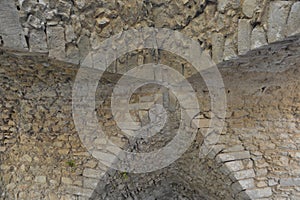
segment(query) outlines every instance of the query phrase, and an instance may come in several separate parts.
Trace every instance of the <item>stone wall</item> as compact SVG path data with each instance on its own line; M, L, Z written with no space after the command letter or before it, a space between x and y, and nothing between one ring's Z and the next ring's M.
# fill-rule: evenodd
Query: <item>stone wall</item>
M283 42L272 45L267 48L251 52L236 60L224 63L219 65L226 87L228 102L226 121L226 127L213 151L206 158L199 158L199 146L203 140L202 132L207 126L207 122L211 117L208 94L203 80L198 75L190 76L189 80L195 87L203 111L194 119L200 122L198 136L188 151L177 161L168 167L152 173L144 174L130 174L109 170L90 155L82 144L75 130L72 114L71 90L78 67L66 63L50 60L45 56L19 55L1 52L1 133L1 171L2 199L86 199L91 196L97 199L141 199L150 194L157 198L172 195L176 198L200 199L295 199L299 197L298 189L299 165L298 139L299 131L299 38L295 37ZM110 110L110 95L119 75L106 73L98 89L97 102L102 104L97 110L99 122L111 140L120 146L128 144L131 149L137 145L143 150L151 149L151 141L136 141L135 145L131 144L115 125ZM176 102L168 92L155 87L148 87L136 92L133 96L131 103L151 102L153 93L159 96L167 96L168 108L173 108L174 115L168 128L176 129ZM165 64L177 66L177 62L182 62L179 57L176 63L171 55L162 62L173 61ZM148 116L147 112L132 115ZM161 145L168 141L162 141L157 145ZM162 98L156 100L165 103Z
M162 1L158 0L142 1L129 0L125 1L95 1L77 0L73 1L63 0L42 0L38 1L28 0L15 0L15 7L11 5L12 1L6 0L2 2L4 10L10 13L19 13L20 21L16 19L16 14L0 22L3 29L0 33L4 47L15 47L28 48L30 52L48 53L50 57L70 62L77 63L91 50L95 50L103 40L130 28L153 27L177 30L199 41L200 45L211 53L213 60L217 63L235 58L239 55L244 54L248 51L274 42L299 33L300 21L299 22L300 3L296 1L250 0L226 0L214 1L210 0L188 1ZM13 36L17 29L20 36ZM26 37L27 45L23 44ZM8 38L7 34L15 39ZM19 31L21 26L24 31ZM16 28L8 28L12 25ZM7 16L6 12L2 13Z
M1 136L0 140L1 166L0 186L3 199L86 199L91 196L95 199L144 199L150 194L159 199L172 194L173 198L206 199L299 199L299 154L298 150L299 118L299 36L284 39L299 32L299 1L255 1L251 0L191 1L94 1L80 0L70 1L62 0L16 1L2 0L0 6L0 22L0 44L5 51L1 50L0 68L1 118L0 124ZM131 28L138 28L147 26L162 27L177 30L197 40L202 47L209 51L221 71L227 92L228 104L226 126L215 149L205 158L199 158L199 146L203 141L202 133L212 116L207 89L201 77L197 76L189 63L164 51L154 53L150 51L134 52L117 60L108 71L121 73L128 69L128 63L133 66L143 63L159 62L171 66L185 76L195 87L203 112L194 118L200 124L198 136L186 154L170 166L159 171L148 174L130 174L109 170L90 155L82 144L75 129L72 114L72 89L79 62L91 50L96 50L101 42L112 35ZM147 150L158 141L139 141L133 145L116 126L110 111L110 95L119 75L106 73L98 89L97 103L103 105L97 110L99 122L111 140L119 146ZM132 98L131 104L154 102L153 98L170 109L170 126L161 132L176 128L178 103L168 91L154 86L138 91ZM149 121L149 109L131 114L142 123ZM168 140L159 141L158 145L164 145ZM7 51L7 49L21 50L21 52ZM97 141L101 147L103 141Z

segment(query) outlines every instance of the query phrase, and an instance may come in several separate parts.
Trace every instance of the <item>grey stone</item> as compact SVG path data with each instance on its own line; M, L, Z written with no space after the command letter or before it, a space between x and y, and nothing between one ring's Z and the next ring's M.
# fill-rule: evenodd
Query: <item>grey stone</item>
M279 182L281 186L300 186L300 178L284 178L280 179L280 182Z
M83 176L85 177L92 178L100 179L99 178L104 175L104 172L100 170L91 169L89 168L85 168L83 172Z
M66 61L71 63L78 64L79 64L80 58L80 54L79 50L75 45L71 43L72 44L68 44L66 50Z
M240 180L244 179L253 178L255 177L255 173L253 169L246 169L248 170L244 170L232 173L231 178L234 180Z
M233 184L232 184L231 188L232 188L235 194L236 194L241 191L243 190L250 189L255 187L254 180L252 177L251 179L247 179L238 181Z
M65 59L65 47L64 32L64 28L60 26L53 27L51 26L47 28L47 38L49 50L49 57L62 60Z
M218 5L217 7L218 11L222 12L223 13L230 7L234 8L238 8L240 5L240 0L218 0Z
M280 40L284 39L285 35L284 32L286 27L286 23L290 8L290 7L292 4L292 2L286 1L276 1L270 3L269 17L268 22L268 42L271 43Z
M67 42L71 42L76 39L76 33L75 35L74 30L72 26L70 25L66 25L65 28L65 37Z
M275 179L272 179L268 180L268 186L274 186L278 184L278 180L277 182Z
M244 54L250 50L251 44L251 35L252 27L250 23L250 20L240 19L238 25L238 53L239 55Z
M70 194L75 195L87 197L91 197L92 193L93 195L93 190L79 187L75 186L70 186L66 187L66 192Z
M46 176L39 176L35 177L35 182L42 183L46 183Z
M28 48L26 42L24 34L21 25L19 21L19 15L13 1L9 0L1 0L0 3L0 46L4 46L4 47L17 49L24 50Z
M217 160L221 162L233 161L238 160L245 159L249 159L250 157L250 153L247 151L241 151L243 152L238 152L226 153L220 154L217 156Z
M57 7L58 9L58 14L63 16L67 18L71 17L70 16L70 14L72 6L71 4L65 1L61 0L59 0Z
M84 178L83 181L83 186L84 188L95 189L97 186L99 182L99 179L89 178Z
M267 188L258 189L246 190L246 192L249 196L250 198L255 199L269 197L272 195L272 191L271 188L267 187Z
M224 54L223 56L224 60L230 60L237 57L235 47L232 40L233 39L227 38L225 42L224 50Z
M29 16L27 21L29 25L30 25L36 29L38 29L42 28L42 23L40 19L33 15L31 15Z
M251 49L259 48L260 47L269 44L267 43L266 34L263 28L259 26L258 26L254 28L251 35Z
M74 1L77 6L79 9L83 9L86 3L86 0L76 0Z
M244 166L242 162L240 161L232 161L230 162L226 162L225 165L231 172L239 171L244 169Z
M223 34L219 33L214 33L212 36L212 58L215 63L219 63L223 61L224 42L224 38Z
M300 33L300 2L295 2L293 5L289 14L289 16L287 24L287 36L295 35L296 34Z
M245 0L242 6L242 10L245 15L250 18L253 17L254 12L257 6L257 1L255 0Z
M47 40L45 32L42 30L36 30L34 29L30 31L29 41L30 51L33 52L39 52L44 53L48 52Z

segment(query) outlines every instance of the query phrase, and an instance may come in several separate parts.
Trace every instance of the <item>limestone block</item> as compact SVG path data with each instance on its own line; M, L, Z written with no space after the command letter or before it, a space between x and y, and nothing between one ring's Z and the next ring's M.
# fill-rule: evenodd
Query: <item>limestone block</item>
M252 177L251 179L247 179L238 181L233 184L231 185L233 186L231 186L235 194L243 190L250 189L255 187L254 180Z
M65 47L64 32L64 28L60 26L53 27L51 26L47 28L47 38L49 50L49 57L59 59L64 59L65 57Z
M250 198L255 199L269 197L272 195L272 191L271 188L267 187L268 188L256 189L250 190L246 190L246 192L249 196Z
M83 172L83 176L86 177L90 178L94 178L99 179L102 175L103 177L104 172L100 170L97 170L89 168L85 168Z
M100 179L98 178L99 179L89 178L84 178L83 181L83 187L85 188L94 189L96 188L98 184Z
M224 54L223 56L224 60L230 60L237 57L236 52L235 46L232 39L228 38L227 38L225 42L224 50Z
M295 2L293 5L289 14L289 17L287 23L287 36L295 35L300 33L300 2Z
M242 19L240 19L238 25L238 54L240 55L244 54L250 50L251 44L251 36L252 28L250 22L250 20Z
M284 178L280 179L280 185L283 186L300 186L300 178Z
M28 24L29 24L36 29L38 29L42 28L42 23L40 19L33 15L30 15L28 18L28 22L27 20Z
M219 12L223 13L230 7L234 8L238 8L240 5L240 0L218 0L218 7L217 5L218 11L221 11Z
M219 63L223 61L223 57L224 43L224 38L223 34L219 33L214 33L212 36L212 58L215 63Z
M292 4L292 2L286 1L275 1L270 3L269 17L268 22L268 42L271 43L280 40L284 39L285 35L284 33L286 26L287 16L288 18L290 8Z
M243 2L242 9L243 12L247 17L252 18L255 10L257 8L257 4L258 5L256 0L246 0Z
M30 51L33 52L39 52L44 53L48 52L48 48L46 36L45 32L42 30L36 30L34 29L30 31L29 41Z
M255 176L254 170L252 169L246 169L248 170L243 170L236 172L234 172L231 176L232 179L235 180L240 180L250 178L254 178Z
M67 42L71 42L76 39L76 37L73 27L70 25L66 25L65 30L65 34L66 40Z
M217 160L221 162L231 161L245 159L249 159L250 157L250 155L248 151L240 151L242 152L238 152L226 153L220 154L217 156Z
M46 176L39 176L35 177L35 182L42 183L46 183Z
M66 192L70 194L75 195L87 197L91 197L93 193L93 190L89 189L87 189L75 186L70 186L66 187Z
M14 4L14 1L8 0L1 0L0 3L0 45L1 47L1 42L4 47L23 50L28 48L26 43L24 34L21 25L19 21L19 16L16 8Z
M258 26L254 28L251 35L251 49L259 48L260 47L268 44L267 41L265 32L263 28L259 26Z

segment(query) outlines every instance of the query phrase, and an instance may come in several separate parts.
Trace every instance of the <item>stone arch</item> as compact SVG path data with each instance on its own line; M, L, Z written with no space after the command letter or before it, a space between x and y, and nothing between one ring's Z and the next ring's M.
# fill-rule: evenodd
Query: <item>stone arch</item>
M232 198L248 199L269 198L298 198L297 188L299 184L297 163L299 159L297 148L298 142L293 142L291 137L298 138L297 133L299 117L298 103L295 99L299 98L299 80L299 70L297 70L299 50L299 36L288 38L284 41L276 42L283 39L287 36L299 33L296 27L299 11L299 2L285 1L277 1L263 7L270 8L265 25L269 26L268 30L258 24L252 31L251 18L241 19L238 24L239 30L238 44L249 44L233 46L223 33L214 35L212 42L213 47L212 54L216 62L235 57L232 52L246 54L234 60L219 64L220 69L226 78L231 97L232 109L228 115L229 120L228 125L232 129L229 136L222 137L214 152L210 153L211 166L216 169L217 173L225 175L224 180L228 180L228 190ZM59 73L74 76L76 70L64 63L57 63L44 57L28 55L25 66L17 75L16 71L22 69L22 57L18 58L13 55L4 53L3 59L18 63L9 68L3 60L2 74L8 74L15 80L26 83L21 90L21 96L25 98L20 104L14 104L13 108L25 115L12 115L11 118L18 122L18 130L14 130L15 125L7 119L1 122L5 137L1 138L3 145L11 143L13 147L8 149L4 146L0 151L8 153L3 158L1 168L4 172L3 181L7 191L16 194L15 198L44 198L55 199L57 195L52 192L48 187L58 191L60 198L88 197L97 185L97 178L106 171L105 167L100 165L87 154L82 146L75 145L78 140L72 127L71 133L51 136L44 140L46 145L52 144L58 148L51 152L53 156L60 155L51 162L58 161L61 166L58 171L47 161L48 169L61 178L46 176L37 170L41 159L47 160L43 153L47 152L37 134L47 132L46 128L50 127L49 132L55 133L55 125L42 125L43 130L24 118L28 107L33 110L37 109L49 117L53 114L58 115L50 119L59 118L59 114L54 112L51 107L68 102L69 98L56 99L55 81L64 81L68 83L59 89L59 94L68 96L72 78L68 77L64 78ZM70 38L71 26L47 28L47 35L39 29L30 31L31 37L30 50L34 52L49 52L49 57L71 62L78 63L78 59L73 59L83 50L89 49L89 38L82 36L78 48L71 45ZM72 178L72 166L72 156L83 160L81 165L77 170L78 180ZM227 7L234 7L229 1L225 1L218 5L220 13L225 12ZM33 187L27 190L31 196L21 192L25 180L32 182ZM12 39L17 42L17 47L13 41L9 47L15 49L24 44L23 38ZM43 86L49 85L42 80L47 79L52 84L49 91L43 90ZM273 15L279 14L282 20L287 20L288 28ZM250 95L255 95L254 101L259 103L257 107L250 103ZM13 24L17 32L22 32L14 17ZM50 40L46 43L46 37L54 36L59 33L57 40ZM31 104L30 99L43 101L42 105ZM40 98L39 94L46 94L50 104ZM270 98L276 100L277 104L273 107L267 107L271 103ZM34 140L25 134L27 131L35 133ZM45 74L56 74L53 82ZM4 81L13 92L16 86ZM16 185L9 180L19 180L23 185ZM17 99L20 97L3 92L8 97ZM238 93L245 97L241 100L234 99ZM295 169L284 170L290 162ZM239 87L232 81L233 77L240 81ZM29 172L29 177L21 177L21 172ZM15 153L21 148L27 146L25 152ZM58 66L51 70L51 65L63 65L65 70ZM44 197L38 194L40 189L45 190ZM69 149L72 145L77 147L75 153ZM15 142L13 135L16 131L19 134ZM6 107L12 106L8 104L1 108L5 114ZM68 9L69 5L61 1L64 8ZM249 113L246 105L251 106L253 110ZM255 119L269 119L262 123ZM289 98L284 95L284 90L288 91ZM255 48L275 42L260 49ZM32 15L30 23L36 23ZM40 62L36 69L30 68ZM252 46L256 50L248 53ZM41 148L44 152L40 152L35 146ZM59 108L69 110L68 106ZM261 114L259 108L266 110ZM17 176L12 175L11 171L16 172ZM279 133L288 130L288 134ZM265 41L266 32L269 40ZM285 105L278 104L283 100ZM288 110L294 115L290 117ZM274 151L276 148L285 150ZM22 93L29 89L29 93ZM280 33L277 39L276 32ZM278 112L279 107L283 113ZM252 121L247 120L248 115ZM269 82L264 81L266 77ZM251 87L246 86L251 83Z

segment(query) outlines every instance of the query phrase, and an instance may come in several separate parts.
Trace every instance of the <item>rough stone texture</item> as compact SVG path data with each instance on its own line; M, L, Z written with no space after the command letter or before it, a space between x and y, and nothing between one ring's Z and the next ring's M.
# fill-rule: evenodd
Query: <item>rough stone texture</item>
M258 2L255 0L246 0L243 2L242 9L243 13L249 18L252 18L254 13L255 12L258 5Z
M41 36L37 38L37 41L28 34L33 29L43 30L47 33L51 27L65 28L65 32L64 41L62 41L62 30L55 33L50 37L61 38L59 52L56 46L48 43L48 49L50 57L57 58L69 62L77 63L86 56L86 51L91 49L97 49L102 41L114 34L119 33L130 28L153 27L161 28L162 27L177 30L199 41L202 47L209 52L217 63L234 58L236 53L243 54L247 52L252 47L257 47L250 42L253 38L249 32L249 25L241 24L239 29L238 20L242 21L249 20L251 27L257 28L254 33L257 34L256 30L264 29L265 33L259 31L259 45L265 45L263 38L269 38L268 44L282 39L287 36L299 33L298 11L299 3L291 1L244 0L246 1L235 0L209 1L210 0L192 1L177 1L173 0L165 1L158 1L154 0L144 1L138 1L132 0L123 2L119 1L115 2L106 0L102 2L90 2L85 0L71 1L67 0L51 1L22 1L14 0L19 9L20 21L26 36L29 37L29 46L39 43ZM220 34L224 36L224 42L218 39ZM227 46L223 46L227 40ZM225 53L221 56L222 50Z
M252 27L250 23L250 20L242 19L240 21L239 19L238 32L238 51L240 55L243 54L247 53L250 49L251 45L251 37Z
M261 27L256 27L252 30L251 37L251 49L255 49L268 44L267 41L265 32L263 28Z
M23 32L21 25L19 21L19 16L16 8L13 2L14 1L6 0L1 0L0 5L0 46L16 49L23 50L27 48L27 46Z
M247 1L200 1L196 3L189 1L101 1L93 2L84 0L68 1L37 1L16 1L19 11L20 21L28 40L30 51L50 52L45 57L32 55L26 56L23 51L12 54L1 52L0 66L0 108L1 114L0 127L1 155L0 188L3 199L86 199L92 195L97 199L138 199L171 197L177 199L299 199L298 179L299 175L299 93L299 38L293 38L247 53L251 49L265 44L265 33L272 37L268 43L283 39L287 30L283 19L287 20L290 28L292 23L297 23L297 2L291 1L257 1L257 6L251 18L252 8L248 11L242 10L239 4ZM195 75L193 68L186 61L164 52L154 53L150 51L134 52L121 58L113 63L98 88L97 105L102 104L96 109L99 122L111 140L120 146L135 151L146 151L163 146L171 139L173 135L147 140L131 141L117 128L110 111L110 95L120 75L108 72L124 72L136 65L155 61L171 66L186 77L195 86L203 112L194 118L200 122L198 137L184 156L170 166L154 173L141 175L112 172L92 157L81 143L75 129L72 114L71 90L78 67L52 60L54 58L77 64L91 48L96 49L100 42L114 34L130 28L138 28L144 26L165 27L180 31L198 41L201 46L211 53L216 62L233 58L236 52L244 55L219 65L226 87L228 102L225 128L218 143L208 157L199 159L199 146L203 140L202 130L205 131L212 116L207 89L201 77ZM179 104L169 91L153 86L148 86L136 91L131 100L132 104L160 103L167 107L170 124L162 130L161 135L171 132L177 127ZM148 108L132 113L132 117L141 124L147 124L152 116ZM14 48L18 40L9 40L7 47ZM11 24L16 29L18 22L15 14ZM94 141L102 148L106 143L101 140ZM96 185L96 180L101 178L100 183ZM45 35L47 39L47 51L45 43Z
M47 28L47 40L49 48L49 56L56 59L60 60L64 60L65 58L65 43L64 28L59 26L57 27L53 27L51 26Z
M42 30L31 30L29 38L30 48L29 48L31 52L37 52L46 53L48 52L48 48L46 35L44 31Z
M287 23L287 36L289 36L297 34L300 32L300 2L295 2L292 7L290 12L289 15Z
M241 58L218 65L224 80L227 93L228 103L226 126L215 149L215 156L198 159L199 145L203 140L202 133L198 136L187 152L178 160L168 167L152 173L144 174L131 174L107 170L103 165L89 155L83 147L75 130L72 118L71 88L77 71L76 66L52 60L42 56L18 56L8 53L2 52L0 61L1 69L1 117L0 126L2 133L1 144L5 146L5 153L1 153L1 181L3 199L70 199L74 198L87 199L91 195L98 199L138 199L172 197L172 198L201 199L253 199L264 198L273 200L285 197L288 199L297 198L297 179L299 168L299 156L297 151L299 128L299 64L299 39L293 38L285 42L272 45L267 48L251 52ZM120 75L107 73L99 85L99 92L96 99L101 105L97 110L99 122L107 135L121 146L126 145L128 140L117 140L125 137L116 126L109 111L111 93ZM136 91L131 100L131 104L152 102L155 94L163 98L156 100L171 108L168 115L173 122L178 120L177 112L178 102L160 87L148 86ZM199 93L199 102L204 109L196 119L208 118L213 115L209 112L209 98L205 90L205 84L198 75L186 73L187 78L196 88ZM147 151L164 145L171 138L156 138L160 140L139 140L127 147L132 150ZM163 52L160 62L175 67L185 61ZM145 124L148 120L142 112L136 112L131 114L137 120L142 119ZM169 123L165 131L173 130L178 124ZM131 55L136 58L144 54ZM193 70L186 66L186 71ZM102 141L96 142L104 146ZM138 59L133 59L136 64Z
M282 40L285 36L285 34L286 24L292 2L286 1L273 1L275 2L271 2L270 7L269 13L268 28L268 42L274 42L280 40Z
M222 34L218 33L214 33L212 36L212 58L215 63L219 63L223 60L224 44L224 36Z

